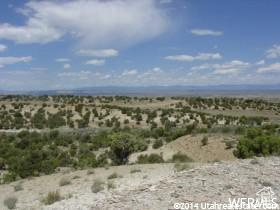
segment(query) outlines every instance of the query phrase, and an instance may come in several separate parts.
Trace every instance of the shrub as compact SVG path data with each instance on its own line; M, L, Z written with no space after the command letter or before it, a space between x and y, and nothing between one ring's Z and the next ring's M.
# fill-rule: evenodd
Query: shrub
M5 167L5 163L4 159L0 157L0 170L3 170Z
M114 179L118 178L118 174L117 173L113 173L107 177L109 178L107 179Z
M239 158L250 158L254 156L261 156L276 155L280 155L280 138L277 136L269 136L265 135L257 136L253 135L249 137L244 137L240 139L234 152L234 155Z
M192 162L193 160L189 157L186 155L179 152L175 154L172 156L172 162Z
M62 178L59 183L59 186L64 186L72 184L71 183L71 181L67 178Z
M24 190L23 189L22 185L20 184L22 183L18 183L18 184L14 186L14 190L15 192L20 191Z
M43 203L46 205L50 205L56 202L61 200L62 198L59 192L60 191L55 191L53 192L49 192L46 198L44 200L43 198Z
M140 173L141 171L141 169L133 169L129 172L133 174L134 173Z
M124 124L129 124L129 120L127 119L125 119L124 122Z
M156 139L152 147L155 149L157 149L163 146L163 141L161 139L157 139L157 141Z
M107 184L108 191L110 189L115 189L116 187L117 186L113 183L115 182L109 181Z
M262 181L261 184L265 187L270 187L274 185L269 181Z
M15 209L17 201L17 198L15 197L9 197L4 200L4 205L9 209Z
M76 175L71 179L79 179L81 177L77 175Z
M148 155L142 155L138 156L137 163L142 164L147 164L152 163L150 164L157 163L163 163L164 161L162 157L160 155L156 154L152 154Z
M236 141L227 141L225 142L226 146L226 149L230 149L234 148L235 142Z
M208 137L204 136L202 140L201 139L202 146L206 146L208 143Z
M137 136L130 133L118 132L120 133L115 133L110 136L112 142L110 147L111 151L111 157L113 161L116 165L126 164L128 160L128 156L132 153L138 151L142 151L146 149L147 148L147 144L146 143L143 139L139 139Z
M104 182L100 180L95 180L92 186L91 185L91 189L93 193L97 193L103 190L104 190Z
M175 170L178 172L186 170L190 168L190 166L188 164L184 163L185 164L181 163L176 163L174 166Z
M91 175L95 173L94 170L88 170L87 173L87 175Z
M254 165L259 164L259 163L258 159L254 159L249 162Z
M5 173L3 176L3 182L7 184L10 183L14 181L16 181L16 175L17 174L13 173L8 172L10 173Z

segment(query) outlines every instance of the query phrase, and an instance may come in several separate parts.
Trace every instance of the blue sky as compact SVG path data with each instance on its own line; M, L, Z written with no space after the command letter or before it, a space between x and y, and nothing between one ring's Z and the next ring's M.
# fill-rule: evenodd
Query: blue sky
M105 86L109 85L128 86L171 85L206 85L229 84L280 84L280 29L279 25L280 15L279 11L280 2L276 0L213 0L209 1L201 0L78 0L21 1L14 0L1 0L0 5L0 90L30 90L63 89L92 86Z

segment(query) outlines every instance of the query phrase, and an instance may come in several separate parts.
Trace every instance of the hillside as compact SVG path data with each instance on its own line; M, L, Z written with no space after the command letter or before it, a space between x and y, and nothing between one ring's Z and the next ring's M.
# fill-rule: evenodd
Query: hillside
M21 181L22 190L14 192L14 187L18 182L7 185L0 185L0 209L6 209L3 205L3 200L9 196L15 196L18 200L16 209L34 209L57 210L68 209L66 210L119 209L173 209L173 204L177 202L214 202L227 203L229 198L250 197L255 198L258 191L265 187L271 187L276 196L280 195L279 178L280 162L280 158L276 157L263 158L243 160L225 161L207 164L189 164L187 168L183 171L179 171L175 169L173 164L133 165L94 169L94 172L85 170L81 171L71 171L65 170L52 175L39 177ZM63 198L51 205L46 205L42 203L48 192L58 190ZM92 192L92 185L97 180L104 182L104 188L96 193ZM64 186L60 186L59 182L66 177L72 182ZM117 173L117 178L106 178L113 173ZM108 183L113 183L114 187L108 190Z

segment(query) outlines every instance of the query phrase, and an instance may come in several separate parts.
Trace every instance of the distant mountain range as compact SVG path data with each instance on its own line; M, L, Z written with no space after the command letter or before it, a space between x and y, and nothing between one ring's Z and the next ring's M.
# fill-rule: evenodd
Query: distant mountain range
M280 96L280 84L275 85L223 85L201 86L140 86L128 87L122 86L86 87L74 89L55 90L21 91L10 91L0 90L1 95L15 94L24 95L90 95L94 96L103 95L116 95L139 96L156 96L163 95L161 96L180 95L190 95L213 96L228 96L226 95L235 96L248 95L261 96L274 95Z

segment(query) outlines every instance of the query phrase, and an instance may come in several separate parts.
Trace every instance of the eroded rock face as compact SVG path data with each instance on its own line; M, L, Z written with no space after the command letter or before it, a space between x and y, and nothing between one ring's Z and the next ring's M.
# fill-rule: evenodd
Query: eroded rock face
M111 199L100 201L96 207L106 209L173 209L174 203L179 202L192 202L197 203L204 202L213 203L211 202L228 203L228 198L241 198L248 197L255 198L258 191L267 186L271 187L275 194L280 196L280 189L279 183L280 179L280 159L275 157L267 159L258 159L257 163L250 160L240 160L232 162L224 162L216 163L195 168L188 171L176 173L176 174L150 186L143 187L126 192L119 193L120 197L118 202L110 203Z

